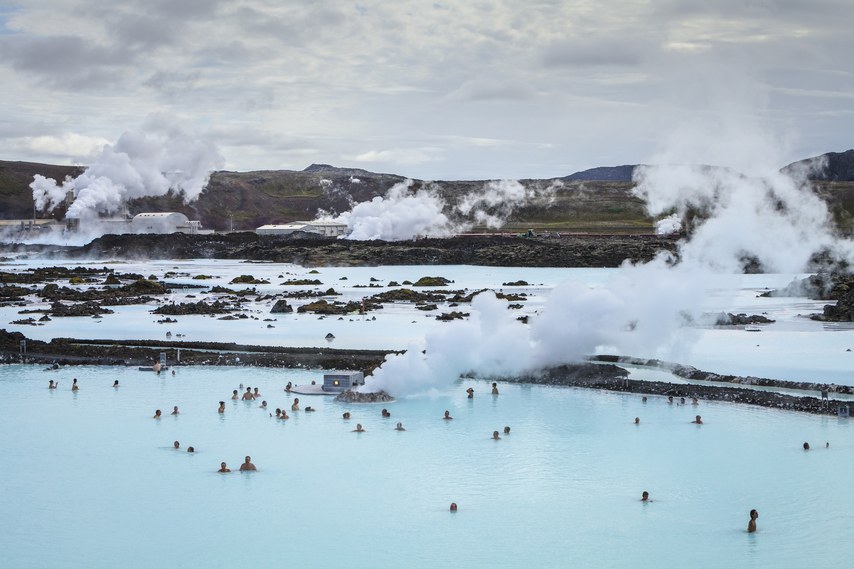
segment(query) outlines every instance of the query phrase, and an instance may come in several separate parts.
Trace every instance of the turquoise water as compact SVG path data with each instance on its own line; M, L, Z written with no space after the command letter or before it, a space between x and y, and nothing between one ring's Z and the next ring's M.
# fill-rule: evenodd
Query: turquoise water
M854 496L848 487L854 458L851 423L844 420L702 401L699 407L669 405L662 399L572 389L500 384L501 395L493 399L486 381L448 382L447 391L386 405L393 417L381 419L379 406L345 406L327 398L302 397L317 413L294 412L289 421L276 421L254 403L229 400L237 385L258 386L271 409L291 405L283 385L320 378L313 372L243 368L179 368L176 376L139 372L132 368L70 368L45 373L40 366L0 366L0 454L0 549L3 568L104 567L206 567L268 566L381 568L386 567L774 567L829 566L853 555ZM745 533L750 508L760 510L757 534ZM247 453L259 472L242 474L235 471ZM198 449L194 455L172 449L174 439ZM496 442L489 435L507 424L513 433ZM223 460L236 472L224 475L215 472ZM649 490L654 503L639 503L641 491ZM71 378L79 377L80 392L70 392ZM45 388L50 378L61 382L58 391ZM226 400L226 414L216 414L218 400ZM473 401L464 396L468 385L477 390ZM161 421L151 419L157 407L166 415ZM351 433L357 422L365 425L366 433ZM460 505L457 514L447 512L452 500ZM346 409L354 415L348 423L340 418ZM699 412L706 424L689 423ZM439 419L447 408L455 421ZM808 453L800 448L805 440L814 446ZM392 430L402 420L407 432ZM182 414L168 416L174 404Z

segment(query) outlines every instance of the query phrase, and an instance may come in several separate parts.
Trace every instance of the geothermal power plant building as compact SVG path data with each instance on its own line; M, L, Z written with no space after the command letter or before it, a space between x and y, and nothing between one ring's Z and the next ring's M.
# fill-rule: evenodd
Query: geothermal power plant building
M261 226L256 229L256 234L261 235L286 235L300 231L319 234L328 237L336 237L344 235L347 231L347 225L342 223L330 221L298 221L293 223L275 225L275 224Z

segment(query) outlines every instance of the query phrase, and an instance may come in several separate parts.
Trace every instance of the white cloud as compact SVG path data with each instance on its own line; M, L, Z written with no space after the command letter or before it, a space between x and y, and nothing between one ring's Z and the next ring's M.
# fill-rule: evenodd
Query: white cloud
M786 159L796 159L826 140L830 151L853 130L854 118L847 111L845 94L852 91L854 40L848 30L854 7L848 0L818 0L809 4L777 0L759 2L672 0L650 3L621 0L538 1L530 4L499 0L487 4L457 0L440 3L326 0L307 3L287 3L265 0L118 3L105 0L29 0L4 13L4 32L0 37L0 80L4 86L4 120L16 123L0 127L0 149L9 159L62 160L56 143L40 149L15 141L72 132L88 138L113 140L151 112L165 111L179 116L198 131L220 130L232 134L218 143L231 166L246 170L316 162L407 166L406 175L429 179L549 177L592 166L645 161L660 135L691 116L721 112L715 97L733 80L747 101L744 111L795 141ZM41 123L48 125L11 136L2 133ZM819 112L837 117L836 123L814 121ZM79 157L70 144L64 161Z

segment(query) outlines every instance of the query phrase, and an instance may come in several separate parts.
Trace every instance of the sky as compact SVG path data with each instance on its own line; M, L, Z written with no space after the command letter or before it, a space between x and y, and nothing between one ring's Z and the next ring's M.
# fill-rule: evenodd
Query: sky
M156 117L164 117L218 148L229 170L302 169L312 163L325 163L430 180L550 178L597 166L649 163L688 139L693 152L682 159L723 165L739 138L720 136L748 124L753 152L768 143L780 167L793 160L854 147L854 34L850 33L854 4L851 0L532 0L374 1L200 0L125 2L110 0L0 0L0 159L84 165L106 144Z

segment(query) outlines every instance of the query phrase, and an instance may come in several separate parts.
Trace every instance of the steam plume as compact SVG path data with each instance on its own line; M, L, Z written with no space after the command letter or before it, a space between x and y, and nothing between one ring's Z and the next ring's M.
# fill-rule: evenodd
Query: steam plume
M186 204L197 199L207 183L212 171L223 166L224 160L212 142L199 139L175 125L171 118L156 114L146 120L139 131L123 133L114 145L106 145L84 173L73 179L68 178L59 185L56 180L37 175L30 185L37 209L52 211L63 200L69 190L74 192L75 198L66 215L71 218L94 217L99 213L117 211L127 200L147 196L162 196L171 191L181 193Z

